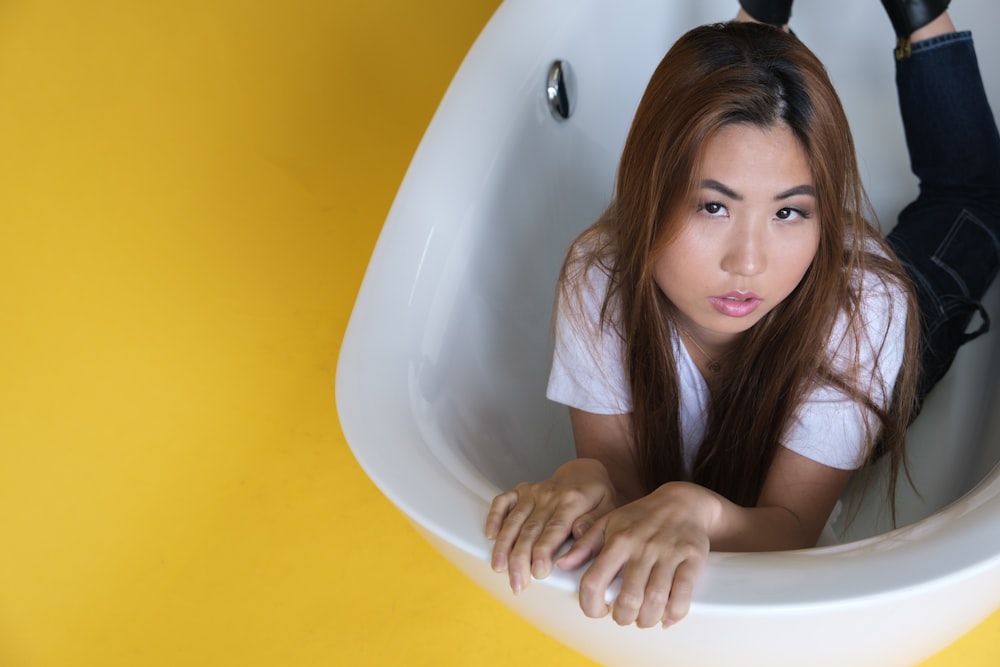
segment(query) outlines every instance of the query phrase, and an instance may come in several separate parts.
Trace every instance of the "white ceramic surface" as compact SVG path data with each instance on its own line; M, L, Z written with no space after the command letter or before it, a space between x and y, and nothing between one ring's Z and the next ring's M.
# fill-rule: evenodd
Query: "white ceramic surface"
M558 574L514 598L502 577L491 572L481 525L491 496L518 481L543 477L573 452L565 409L543 399L549 359L550 309L556 277L569 240L598 216L610 196L616 164L630 119L649 75L673 40L689 27L734 16L736 3L729 0L506 0L463 63L412 161L371 259L342 347L337 374L337 402L342 427L355 456L374 482L458 568L540 629L593 659L607 665L886 666L915 664L954 641L1000 606L1000 374L1000 332L968 345L910 433L911 470L922 496L905 491L900 498L900 528L887 533L886 512L877 494L870 494L841 546L776 554L712 554L689 618L665 633L585 619L574 599L578 576ZM848 109L872 201L885 224L914 194L892 87L892 31L878 3L872 0L800 1L795 8L792 27L825 61ZM575 109L569 121L554 121L544 102L546 73L553 60L568 61ZM1000 6L993 0L959 0L951 12L959 27L1000 26ZM1000 45L985 30L977 45L994 108L1000 108ZM993 288L987 301L991 313L1000 313L1000 290Z

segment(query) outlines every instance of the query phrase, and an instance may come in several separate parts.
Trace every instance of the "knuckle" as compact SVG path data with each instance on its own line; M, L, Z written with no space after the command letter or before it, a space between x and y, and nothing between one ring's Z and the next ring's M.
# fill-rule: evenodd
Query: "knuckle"
M541 531L544 525L537 519L527 517L523 523L521 530L522 535L531 536L537 536Z
M687 579L679 579L675 581L670 597L671 602L676 604L678 601L689 600L692 596L694 587L693 582Z
M507 490L509 491L502 492L493 497L492 504L495 506L503 503L510 499L512 495L516 495L516 492L513 490Z
M540 498L549 499L557 493L557 486L550 480L546 480L546 481L538 483L534 486L534 491Z
M614 533L607 538L607 547L616 550L622 550L631 553L635 551L633 547L636 545L636 540L633 534L628 530L622 530Z
M640 593L623 590L617 597L614 604L615 608L627 612L634 612L639 609L643 602L644 596Z
M686 576L695 577L703 570L707 563L707 552L700 549L695 549L685 555L683 559L684 567L684 572Z
M546 524L546 531L555 534L567 533L569 531L570 523L565 519L561 517L554 517Z
M574 506L582 504L586 501L586 496L579 488L569 488L564 491L562 499L563 503L569 505Z
M663 609L668 603L670 596L670 592L669 590L657 587L647 591L645 597L647 605L657 609Z
M530 514L529 509L520 505L518 505L510 510L507 514L507 521L520 524L526 520Z
M503 511L515 505L521 498L520 494L515 488L495 496L492 502L492 507L499 511Z
M599 583L584 575L580 584L580 592L583 597L590 599L603 598L604 592L604 588Z
M544 561L548 560L549 554L549 550L543 545L539 545L537 544L532 547L531 552L531 561Z

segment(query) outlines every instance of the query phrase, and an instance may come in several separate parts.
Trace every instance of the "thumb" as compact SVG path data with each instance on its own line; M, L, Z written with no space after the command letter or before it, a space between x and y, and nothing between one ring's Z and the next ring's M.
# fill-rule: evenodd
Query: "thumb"
M556 563L559 568L565 570L570 570L578 568L600 552L604 544L607 519L603 517L595 522L587 529L583 530L573 545ZM574 522L573 532L576 537L578 527L583 528L585 524L580 523L590 519L585 516Z
M595 522L593 515L589 513L586 513L577 518L572 525L572 535L574 539L578 540L591 529Z

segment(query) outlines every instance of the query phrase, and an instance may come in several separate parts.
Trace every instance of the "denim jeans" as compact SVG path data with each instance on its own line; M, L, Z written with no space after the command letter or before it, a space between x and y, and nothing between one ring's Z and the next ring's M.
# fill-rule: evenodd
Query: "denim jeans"
M990 321L980 302L1000 266L1000 135L983 87L971 34L964 31L913 44L911 56L897 61L896 83L911 167L920 182L918 198L904 209L887 239L914 282L920 310L922 337L922 374L918 394L919 405L949 368L960 346L986 332ZM975 331L968 331L977 311L982 319Z

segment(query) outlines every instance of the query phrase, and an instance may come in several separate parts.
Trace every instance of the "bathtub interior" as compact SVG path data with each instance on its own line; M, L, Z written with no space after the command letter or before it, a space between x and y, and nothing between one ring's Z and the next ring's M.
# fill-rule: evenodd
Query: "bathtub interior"
M522 480L543 478L574 453L566 409L544 400L549 360L551 306L560 265L569 242L599 215L610 199L617 159L633 112L650 73L674 39L691 25L729 18L735 5L727 0L694 3L535 2L533 25L513 24L524 13L522 0L507 0L486 30L520 36L500 58L478 43L454 81L408 172L374 253L345 341L338 374L338 404L345 433L361 464L388 496L422 526L444 525L449 515L478 525L488 499ZM825 61L851 118L864 178L880 221L890 221L917 190L908 166L892 88L891 31L877 3L855 0L843 3L814 3L795 16L795 30ZM995 332L966 346L952 371L928 401L908 440L912 474L918 493L901 484L898 522L902 527L926 519L990 478L1000 459L1000 340ZM545 104L543 82L554 59L569 63L575 110L567 122L554 119ZM865 495L855 521L839 526L845 542L877 535L891 528L885 505L876 487ZM994 24L1000 12L989 0L966 1L951 11L959 26ZM1000 47L984 39L976 43L995 109L1000 99ZM464 498L435 496L413 478L459 480ZM994 286L987 300L988 311L1000 322L1000 291ZM829 25L851 26L854 39L849 50ZM452 541L472 540L470 549L484 549L474 537L454 535Z

